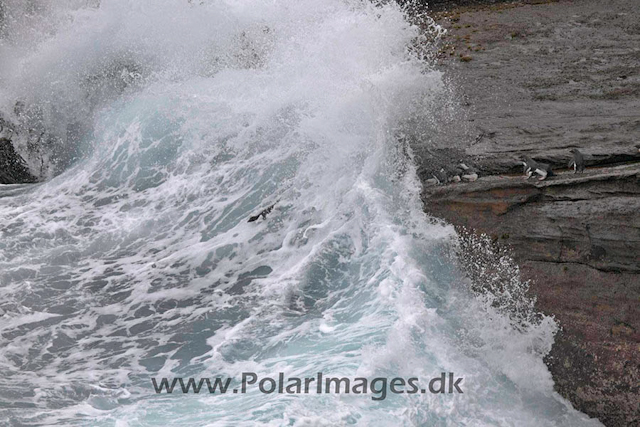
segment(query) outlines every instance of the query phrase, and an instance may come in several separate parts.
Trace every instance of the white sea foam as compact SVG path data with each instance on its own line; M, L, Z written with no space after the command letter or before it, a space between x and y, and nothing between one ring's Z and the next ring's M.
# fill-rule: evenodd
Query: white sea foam
M396 6L337 0L249 1L106 0L52 4L27 16L17 2L5 2L16 17L2 46L8 60L0 69L5 112L19 99L43 111L43 125L56 129L79 121L92 131L78 144L83 158L54 179L0 199L3 224L0 246L0 306L5 312L0 339L0 407L6 419L31 424L144 426L163 425L587 425L589 421L556 395L541 357L552 342L555 325L550 318L515 329L509 316L469 292L445 252L455 233L422 214L415 169L398 139L407 117L430 114L433 96L443 90L441 76L408 49L420 34ZM150 377L239 375L247 370L263 375L315 376L419 377L422 381L450 370L465 378L461 395L390 395L383 402L352 395L217 395L155 395ZM248 224L247 218L276 203L268 217Z

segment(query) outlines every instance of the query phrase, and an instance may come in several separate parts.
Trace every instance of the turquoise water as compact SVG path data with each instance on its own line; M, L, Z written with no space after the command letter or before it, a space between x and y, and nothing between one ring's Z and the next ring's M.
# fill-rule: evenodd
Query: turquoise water
M421 35L397 6L338 0L262 1L69 1L27 9L21 2L5 2L15 18L2 45L2 111L9 112L18 98L42 112L42 124L54 130L82 122L83 138L72 142L62 139L56 151L73 150L81 154L55 175L55 157L43 146L40 151L51 164L46 182L26 187L0 186L0 214L3 219L0 247L0 412L8 425L152 426L157 425L263 425L569 426L600 425L577 412L553 391L553 381L542 360L552 345L556 324L544 316L517 326L505 311L474 294L449 251L457 242L453 229L424 215L419 201L420 188L408 148L401 144L408 116L427 115L445 89L439 72L410 48ZM240 376L251 371L262 377L299 376L418 378L422 385L445 371L463 377L463 394L390 394L382 401L352 394L262 394L252 387L247 394L155 394L150 378ZM267 218L248 223L247 218L276 203Z

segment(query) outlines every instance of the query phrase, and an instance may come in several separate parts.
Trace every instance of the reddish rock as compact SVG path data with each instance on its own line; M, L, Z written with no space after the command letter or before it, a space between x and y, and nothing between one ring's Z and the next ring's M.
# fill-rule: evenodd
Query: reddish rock
M630 165L589 170L583 176L564 173L544 181L523 180L522 176L500 177L487 177L474 183L426 187L422 196L426 211L455 225L474 229L513 249L515 259L522 268L523 278L532 280L531 290L537 297L537 307L545 313L554 315L562 329L547 360L558 391L572 402L576 408L599 419L609 426L635 425L640 419L640 163Z

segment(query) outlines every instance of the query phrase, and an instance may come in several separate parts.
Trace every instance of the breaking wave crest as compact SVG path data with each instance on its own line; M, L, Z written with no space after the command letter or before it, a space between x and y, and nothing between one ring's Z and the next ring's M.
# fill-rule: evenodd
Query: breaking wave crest
M483 246L449 255L460 243L454 229L424 215L410 149L401 143L413 116L428 116L445 89L440 74L430 66L427 40L397 5L338 0L226 1L112 0L51 2L4 0L3 7L0 109L24 134L13 142L46 181L29 187L0 186L0 211L3 219L0 258L0 412L8 422L32 425L362 425L586 425L589 421L558 396L542 359L553 343L554 321L539 314L515 317L509 305L528 304L516 271L490 292L476 292L486 276L465 268L465 257ZM155 395L149 378L235 376L247 371L277 378L278 371L293 376L417 377L424 381L447 370L464 377L464 395L391 395L381 402L353 395ZM273 204L271 213L249 224L246 219ZM47 142L29 148L31 128Z

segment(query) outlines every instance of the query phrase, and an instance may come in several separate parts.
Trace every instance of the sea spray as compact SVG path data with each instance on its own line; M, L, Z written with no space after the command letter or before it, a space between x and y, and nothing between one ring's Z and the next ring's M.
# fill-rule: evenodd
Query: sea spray
M36 120L56 141L55 153L74 151L76 155L59 164L43 183L1 198L0 284L2 316L0 346L2 416L13 423L41 425L286 425L586 425L590 422L555 394L540 351L552 339L553 321L516 329L508 315L477 297L458 281L464 275L446 254L456 236L454 229L423 214L411 151L402 141L412 117L429 115L446 89L440 75L414 47L422 35L397 5L335 0L190 2L105 0L98 2L43 3L29 16L16 2L4 2L13 15L12 30L29 36L3 38L2 109L9 117L17 101L43 112ZM464 393L391 394L378 402L362 396L328 393L293 396L248 390L246 394L156 394L150 378L198 378L239 377L246 371L261 377L307 377L321 373L330 377L416 378L425 385L445 371L464 377ZM250 223L246 219L278 201L267 217ZM66 139L66 128L77 122L81 131L78 138Z

